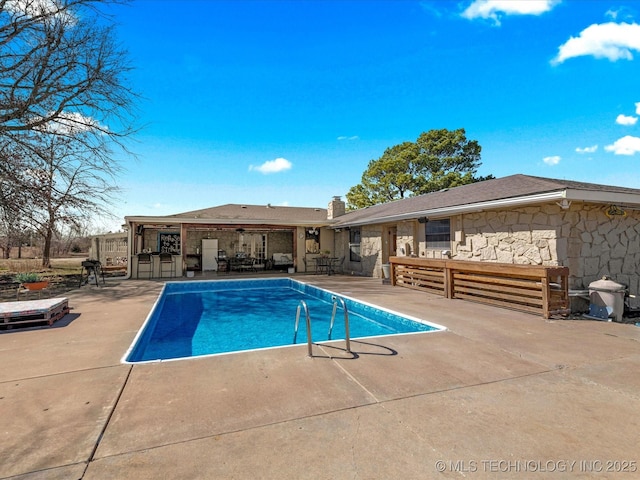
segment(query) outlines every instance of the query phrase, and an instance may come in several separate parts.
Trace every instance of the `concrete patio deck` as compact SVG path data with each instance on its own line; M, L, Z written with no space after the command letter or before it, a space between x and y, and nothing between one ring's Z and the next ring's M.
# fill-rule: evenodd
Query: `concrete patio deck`
M314 346L315 358L306 357L306 345L179 361L134 365L119 363L161 289L161 282L108 279L106 287L83 287L68 294L71 313L50 328L0 332L0 478L39 479L225 479L626 478L640 478L640 329L634 325L582 320L545 320L541 317L438 297L381 284L380 280L339 276L301 276L303 281L446 326L449 331L352 341L353 359L336 345Z

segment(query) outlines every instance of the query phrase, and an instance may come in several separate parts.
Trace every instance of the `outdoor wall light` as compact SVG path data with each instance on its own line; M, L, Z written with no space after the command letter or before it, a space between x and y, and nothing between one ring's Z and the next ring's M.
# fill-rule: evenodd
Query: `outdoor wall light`
M622 217L626 216L626 213L624 209L615 205L610 205L605 213L607 217L612 218L616 216L622 216Z

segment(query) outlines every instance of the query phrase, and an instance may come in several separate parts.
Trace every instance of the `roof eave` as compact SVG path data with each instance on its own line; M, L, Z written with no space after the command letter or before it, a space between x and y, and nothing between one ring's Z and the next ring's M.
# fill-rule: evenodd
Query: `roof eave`
M581 190L575 189L566 189L566 198L569 200L582 201L590 203L605 203L621 205L621 204L630 205L640 205L640 195L629 193L602 191Z
M261 225L290 226L326 226L332 224L334 220L296 220L292 221L282 220L258 219L244 219L236 218L232 219L226 218L186 218L182 217L178 218L174 217L136 216L125 216L125 223L148 224L154 224L177 225L183 224L216 225L220 224L229 225Z
M577 189L563 189L537 194L475 203L434 209L425 209L402 214L364 219L352 222L340 222L333 228L341 228L349 226L360 226L370 224L381 224L414 219L420 217L444 217L458 214L469 213L500 208L529 205L565 199L571 201L581 201L589 203L607 203L621 205L640 205L640 195L629 193L583 190Z
M546 202L565 198L566 190L547 192L547 193L482 202L432 209L419 210L407 213L371 219L364 219L359 221L340 223L334 227L339 228L350 226L358 226L370 224L389 223L397 221L409 220L421 217L444 217L458 214L469 213L492 209Z

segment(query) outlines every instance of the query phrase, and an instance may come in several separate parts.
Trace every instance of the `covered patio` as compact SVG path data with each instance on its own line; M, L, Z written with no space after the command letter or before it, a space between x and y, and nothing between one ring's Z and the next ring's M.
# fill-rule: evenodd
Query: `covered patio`
M130 268L128 273L131 278L172 278L186 276L195 276L203 272L258 271L283 270L291 273L308 271L315 266L314 259L324 250L333 251L334 231L326 227L331 224L327 209L229 204L207 209L160 217L131 216L125 218L127 235L128 255ZM165 256L164 265L160 257L161 253Z

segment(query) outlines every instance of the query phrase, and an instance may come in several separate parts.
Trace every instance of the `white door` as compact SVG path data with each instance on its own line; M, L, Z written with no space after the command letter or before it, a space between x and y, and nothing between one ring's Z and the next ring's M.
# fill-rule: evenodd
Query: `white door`
M254 234L252 235L245 235L245 240L250 248L250 256L260 261L265 261L266 241L266 236L262 234Z
M218 264L217 260L218 254L218 239L202 239L202 271L218 271Z

